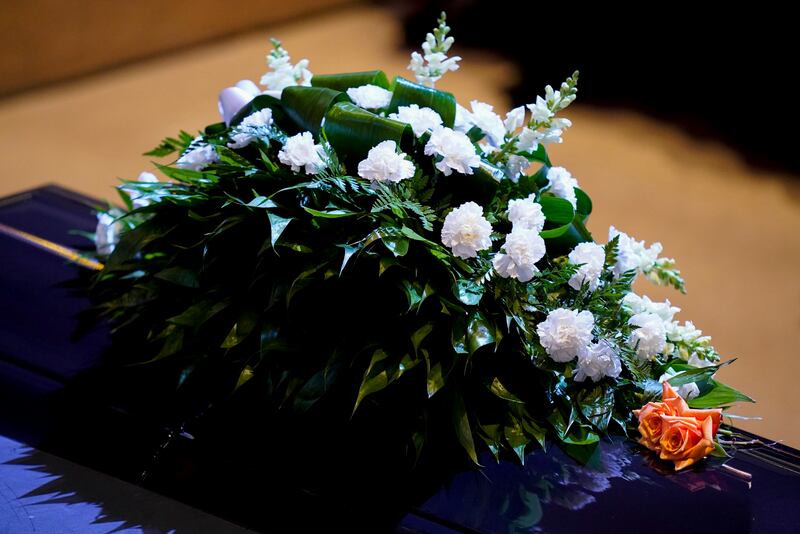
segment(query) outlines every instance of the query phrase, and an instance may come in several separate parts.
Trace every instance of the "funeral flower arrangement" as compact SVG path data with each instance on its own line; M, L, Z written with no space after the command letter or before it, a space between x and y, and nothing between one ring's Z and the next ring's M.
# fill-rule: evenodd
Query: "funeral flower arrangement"
M551 164L546 147L561 140L572 122L560 114L576 99L578 72L530 103L500 115L488 104L476 101L462 108L452 94L433 88L442 75L458 69L460 57L448 56L453 41L444 17L409 62L416 81L398 77L390 81L382 71L312 75L307 59L294 64L280 42L274 40L261 86L246 80L220 92L221 123L165 140L147 155L173 160L156 168L166 179L146 173L118 188L126 208L111 207L100 213L96 237L97 255L104 263L91 288L119 334L142 340L133 363L163 366L179 397L183 390L217 405L246 388L261 388L278 409L302 414L330 403L345 403L348 418L366 410L379 417L383 404L401 405L410 418L406 438L411 456L423 451L431 428L444 429L475 463L482 448L497 456L555 443L571 451L596 445L606 432L626 433L639 425L643 443L681 468L713 452L723 453L717 441L721 408L750 398L714 379L721 357L693 323L676 321L677 308L631 292L637 276L684 291L684 283L672 259L660 257L661 244L648 245L613 227L600 243L586 229L593 202L567 169Z

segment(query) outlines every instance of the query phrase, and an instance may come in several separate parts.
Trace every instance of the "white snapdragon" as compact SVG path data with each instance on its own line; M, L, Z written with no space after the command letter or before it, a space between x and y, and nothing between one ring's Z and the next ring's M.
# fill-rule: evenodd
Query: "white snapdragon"
M547 176L549 191L559 198L563 198L571 203L574 209L577 207L577 199L575 189L578 185L577 180L563 167L551 167L547 172Z
M229 148L237 149L246 147L253 141L259 137L268 133L273 123L272 110L269 108L264 108L249 115L239 124L235 127L231 136L232 143L227 144Z
M291 166L292 171L297 172L302 168L306 174L316 174L326 167L325 159L326 155L323 147L315 142L311 132L302 132L287 139L283 147L278 154L278 158L281 163Z
M628 339L628 345L636 350L636 356L643 361L652 359L664 350L666 345L666 332L664 324L661 318L657 314L646 312L642 312L631 317L629 324L636 327L631 333Z
M200 171L212 163L219 161L219 157L215 149L212 145L204 144L202 136L198 136L192 142L184 153L180 156L175 165L179 168L196 171Z
M441 233L442 243L451 249L454 255L463 259L473 258L477 256L478 251L491 249L491 237L492 227L483 215L483 208L474 202L467 202L453 210L446 216Z
M586 350L578 353L577 367L575 377L575 381L581 382L588 378L595 382L599 381L606 377L616 378L620 375L622 368L619 356L610 344L601 340L600 342L589 345Z
M416 137L420 137L426 133L434 130L443 125L442 117L434 110L428 107L420 107L416 104L412 104L408 106L400 106L396 112L389 115L390 118L410 125Z
M470 122L484 133L489 141L494 146L500 146L504 139L506 131L503 121L497 114L493 112L493 106L476 100L472 100L471 105Z
M541 232L544 226L545 220L541 205L535 202L535 196L531 195L526 198L509 200L508 205L507 217L512 224L515 231L517 228L526 229L531 229L537 232Z
M522 156L512 154L508 156L505 166L505 172L507 177L513 181L511 182L517 183L521 175L531 166L531 162L526 158Z
M619 236L618 247L618 257L614 269L614 273L617 278L627 271L632 270L646 274L652 270L656 265L659 255L663 249L662 245L658 242L654 243L649 247L646 247L644 241L637 241L623 232L618 231L613 225L609 229L609 241L615 237Z
M640 296L633 292L629 292L622 300L622 304L632 316L643 312L652 313L658 316L664 323L666 327L672 324L674 315L680 311L680 308L672 306L669 300L662 302L654 302L647 296Z
M512 134L518 130L525 122L525 106L520 106L513 109L506 114L506 117L503 123L507 133Z
M97 254L101 256L107 256L111 254L118 243L123 226L122 223L117 220L111 215L107 213L97 213L97 222L95 234L95 244Z
M568 256L569 262L575 265L580 265L579 269L570 279L568 283L572 288L577 290L581 288L583 284L588 284L589 291L595 291L599 284L605 260L605 252L603 247L595 243L580 243L572 250Z
M545 255L546 250L544 240L535 229L515 228L507 236L501 252L495 255L493 259L493 265L496 271L504 278L512 277L524 283L530 281L539 271L535 264Z
M449 176L453 170L463 174L473 174L473 168L480 166L480 159L473 144L465 134L445 127L441 127L433 131L430 138L424 148L424 154L437 156L441 158L434 164L445 176Z
M699 396L700 392L698 385L694 382L691 382L675 387L675 392L687 401ZM659 377L659 384L667 381L678 374L672 368L668 368L664 374Z
M362 108L373 110L388 107L392 98L392 92L373 84L367 84L361 86L347 89L347 95L356 105Z
M535 104L529 104L526 106L530 112L532 121L536 123L547 123L554 117L554 113L548 105L547 101L540 96L537 95Z
M298 85L309 86L313 75L308 69L309 60L305 59L300 60L296 65L291 65L291 59L287 51L284 49L279 41L272 39L273 49L267 56L267 63L271 71L263 75L260 81L261 85L265 86L268 91L280 92L286 87Z
M560 308L550 312L545 320L537 325L537 332L540 342L550 358L557 362L566 362L572 360L580 354L588 349L593 337L594 318L590 311L579 311Z
M448 57L447 53L454 43L453 37L447 37L450 29L445 22L444 13L438 21L438 27L426 35L426 41L422 44L423 54L412 52L410 64L406 67L414 73L418 83L432 88L438 80L448 71L456 71L459 67L458 62L461 58L457 56Z
M368 151L368 157L358 164L358 175L373 182L392 182L396 183L413 176L415 171L414 164L406 158L406 154L397 152L397 143L392 140L385 140Z

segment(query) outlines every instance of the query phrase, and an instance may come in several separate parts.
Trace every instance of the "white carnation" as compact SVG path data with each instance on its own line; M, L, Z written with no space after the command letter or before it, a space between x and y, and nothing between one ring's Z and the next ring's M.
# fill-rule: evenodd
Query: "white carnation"
M506 130L503 121L497 114L493 112L493 106L473 99L471 102L472 113L471 111L471 122L483 132L494 146L499 146L503 142Z
M656 314L647 312L643 312L633 316L629 321L629 324L638 327L631 332L627 342L631 348L635 348L637 357L643 361L651 359L663 351L666 345L666 332L664 324L661 318Z
M445 176L449 176L453 170L463 174L473 174L473 168L480 166L480 159L473 144L468 137L464 134L445 127L441 127L433 131L430 138L426 144L424 150L425 155L434 155L442 158L435 165Z
M441 233L441 238L444 245L452 249L453 254L459 258L466 259L476 257L478 251L491 248L491 235L492 229L491 225L483 216L483 208L474 202L467 202L453 210L446 216Z
M691 382L675 387L675 392L687 401L699 396L700 392L698 385L694 382ZM664 374L659 377L659 383L663 383L678 374L672 368L668 368Z
M412 104L408 106L400 106L396 112L389 115L390 118L410 125L416 137L420 137L425 133L433 130L441 126L443 122L440 115L435 111L428 107L424 107L420 108L417 104Z
M231 136L232 143L228 143L228 147L236 149L245 147L260 136L266 134L273 122L272 111L270 108L265 108L249 115L239 124L235 127Z
M563 167L552 167L547 171L547 176L549 191L558 197L567 200L572 204L573 208L577 208L577 199L575 189L578 185L577 180Z
M572 288L577 290L581 288L584 283L588 284L588 288L592 292L596 290L599 284L605 260L605 252L603 247L595 243L580 243L572 250L568 256L569 262L575 265L580 265L579 269L570 279L568 283Z
M525 106L520 106L513 109L507 113L504 122L504 126L507 133L512 134L524 124L525 116Z
M193 140L186 152L183 153L176 162L176 167L189 170L200 171L210 164L219 161L219 157L212 145L202 144L202 138L198 137Z
M391 101L392 96L392 92L373 84L367 84L362 86L347 89L347 94L354 104L365 109L377 109L387 107Z
M592 340L592 330L594 326L594 318L590 311L580 311L560 308L550 312L545 320L537 325L537 333L542 344L550 358L557 362L568 362L587 350Z
M123 230L123 225L112 216L106 213L100 213L96 216L98 220L95 233L95 242L97 254L101 256L107 256L111 254L119 241L121 231Z
M502 278L514 277L521 282L529 282L539 270L535 265L545 254L546 250L544 241L536 229L514 228L511 233L506 236L506 240L503 246L504 253L497 253L493 260L493 266Z
M395 141L390 140L386 140L373 147L368 153L367 158L358 164L358 175L371 181L383 182L387 181L396 183L413 176L415 171L413 163L406 158L406 154L402 153L397 154L397 146Z
M619 277L624 273L630 270L636 270L645 274L654 268L659 255L663 249L662 245L657 242L652 244L649 248L645 246L644 241L637 241L623 232L618 231L613 225L609 229L609 241L615 237L619 236L618 247L618 258L614 270L615 276Z
M527 229L532 229L537 232L541 232L544 226L545 220L541 205L534 201L534 194L524 199L513 199L508 201L508 219L512 224L514 229L520 228Z
M602 341L601 342L590 344L586 351L579 352L575 380L581 382L588 378L594 382L598 382L605 377L617 378L620 374L622 369L621 362L619 357L610 344Z
M473 126L471 114L467 109L460 105L461 104L456 103L456 111L454 123L454 130L464 133L468 132Z
M325 151L321 145L315 144L313 136L310 132L302 132L287 139L283 148L279 151L278 156L280 162L291 167L292 171L297 172L303 167L306 174L316 174L325 168Z

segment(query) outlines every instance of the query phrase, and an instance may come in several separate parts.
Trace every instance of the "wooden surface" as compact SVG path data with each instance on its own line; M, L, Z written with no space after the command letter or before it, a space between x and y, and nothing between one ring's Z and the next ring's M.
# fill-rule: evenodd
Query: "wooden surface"
M684 311L678 318L689 319L711 336L720 353L740 360L720 372L721 379L753 395L760 403L736 409L739 414L764 416L764 420L740 423L744 428L800 447L800 416L793 403L800 366L800 276L800 207L797 200L799 179L749 167L730 149L707 141L690 138L678 129L630 112L584 108L578 104L566 114L576 125L565 135L565 143L552 151L552 160L570 169L594 200L595 210L589 225L598 241L604 242L609 223L641 239L662 241L666 256L676 256L688 282L688 297L640 282L637 288L655 298L668 297ZM383 68L391 75L404 73L409 53L401 47L400 27L389 12L376 8L357 7L269 28L47 90L33 92L0 101L0 155L4 164L0 196L52 181L97 197L114 198L112 189L117 177L134 178L149 162L139 155L182 128L193 131L217 119L216 98L218 91L242 78L258 79L263 71L268 36L281 38L295 60L308 56L315 73ZM474 98L495 104L503 112L508 108L503 90L516 76L512 67L475 51L458 49L464 58L462 70L448 75L439 86L454 92L464 105ZM531 88L531 99L541 89Z

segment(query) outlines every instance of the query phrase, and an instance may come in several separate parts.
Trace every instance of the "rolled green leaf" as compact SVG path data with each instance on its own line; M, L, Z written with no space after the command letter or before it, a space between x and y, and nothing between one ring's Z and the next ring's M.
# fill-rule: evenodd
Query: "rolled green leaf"
M344 92L350 88L358 87L369 84L378 86L389 90L390 85L386 74L380 70L368 71L338 74L316 75L312 78L311 85L314 87L322 87Z
M333 105L325 117L324 133L326 137L337 154L353 162L358 162L365 158L369 150L381 142L387 140L393 140L405 151L410 151L413 144L413 133L409 125L379 116L364 110L349 102L340 102Z
M246 117L257 111L267 108L271 109L273 118L276 124L288 133L295 133L297 129L293 121L290 120L285 111L281 100L269 95L264 94L257 96L235 114L230 123L231 128L242 122Z
M300 131L309 131L316 135L320 129L324 118L333 105L339 102L347 102L347 96L342 92L327 88L321 87L289 86L282 91L281 101L287 114L298 127Z
M456 100L453 94L414 83L401 77L395 77L393 95L388 109L389 113L397 111L400 106L407 106L414 103L422 107L428 107L434 110L441 116L444 126L453 127L455 121L456 107Z

